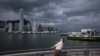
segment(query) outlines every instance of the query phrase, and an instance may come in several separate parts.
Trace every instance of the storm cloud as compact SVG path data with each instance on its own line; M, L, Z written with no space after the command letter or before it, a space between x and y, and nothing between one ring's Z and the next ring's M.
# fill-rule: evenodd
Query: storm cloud
M47 23L48 25L52 25L56 27L57 27L62 30L63 28L63 31L78 31L83 28L93 28L99 30L100 26L99 23L100 25L99 20L100 22L100 9L99 4L100 6L100 0L0 0L0 20L14 20L19 19L19 12L20 8L23 8L24 10L25 18L29 20L34 20L38 22L39 23L41 22L43 24Z

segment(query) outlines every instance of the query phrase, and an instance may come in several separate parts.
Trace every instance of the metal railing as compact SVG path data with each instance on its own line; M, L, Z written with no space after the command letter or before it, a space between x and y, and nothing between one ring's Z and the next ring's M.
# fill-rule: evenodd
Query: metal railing
M100 56L100 49L98 48L96 49L63 49L61 55L59 56ZM17 53L12 54L0 55L3 56L54 56L54 50L47 50L45 51L37 51L31 52Z

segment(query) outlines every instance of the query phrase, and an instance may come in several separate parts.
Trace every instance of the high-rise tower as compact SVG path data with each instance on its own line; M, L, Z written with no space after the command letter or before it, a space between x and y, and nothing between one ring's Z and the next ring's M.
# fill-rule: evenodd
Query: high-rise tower
M32 22L32 33L36 33L36 22L34 22L36 21Z
M8 32L12 32L12 23L9 23L8 28L9 26Z
M20 12L20 29L19 27L20 32L22 32L24 27L23 28L24 24L24 16L23 9L21 7L19 14Z

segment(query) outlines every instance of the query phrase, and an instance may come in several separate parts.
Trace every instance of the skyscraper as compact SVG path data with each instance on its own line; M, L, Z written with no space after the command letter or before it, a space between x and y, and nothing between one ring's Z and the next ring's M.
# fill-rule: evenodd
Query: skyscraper
M20 26L19 31L22 32L24 27L23 28L24 24L24 15L22 7L20 10Z
M12 32L12 23L9 23L8 26L9 27L8 32Z
M32 22L32 33L36 33L36 22L34 22L36 21Z
M43 27L40 23L38 26L38 32L43 32Z

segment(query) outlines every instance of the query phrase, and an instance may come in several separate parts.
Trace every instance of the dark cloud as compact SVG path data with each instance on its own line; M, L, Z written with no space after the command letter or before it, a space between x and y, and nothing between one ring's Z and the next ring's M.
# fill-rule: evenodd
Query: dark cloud
M0 0L0 20L12 20L19 19L19 9L22 8L24 9L25 18L27 18L29 20L35 20L39 22L42 22L42 24L47 23L48 23L48 26L50 22L51 25L56 25L56 27L58 27L62 29L62 27L65 28L66 31L70 31L77 30L78 32L78 29L85 28L94 28L100 30L99 28L100 24L99 26L100 22L99 24L100 18L99 20L100 16L100 9L99 4L100 6L100 0Z

